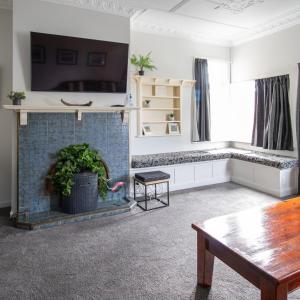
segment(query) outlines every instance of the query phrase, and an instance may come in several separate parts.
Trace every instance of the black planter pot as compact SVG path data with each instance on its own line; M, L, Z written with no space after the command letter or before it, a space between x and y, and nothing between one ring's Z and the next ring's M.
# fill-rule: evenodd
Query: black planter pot
M98 174L89 172L84 172L75 175L74 180L74 184L71 193L70 197L65 197L62 202L62 209L64 213L71 214L76 214L88 211L94 210L97 208L98 194Z
M21 99L14 99L13 101L13 105L21 105Z
M140 76L144 76L144 70L141 70L138 72Z

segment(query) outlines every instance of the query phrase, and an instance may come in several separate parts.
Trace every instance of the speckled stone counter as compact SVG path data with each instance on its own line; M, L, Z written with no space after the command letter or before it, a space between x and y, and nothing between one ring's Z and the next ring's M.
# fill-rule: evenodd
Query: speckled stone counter
M138 155L132 156L132 160L131 164L132 168L143 168L169 165L189 163L205 161L225 159L228 158L236 159L264 165L280 169L285 169L292 168L298 166L298 160L295 158L275 155L258 152L250 151L241 149L229 148L224 148L222 149L217 149L205 151L188 151L165 153L154 154L144 155Z

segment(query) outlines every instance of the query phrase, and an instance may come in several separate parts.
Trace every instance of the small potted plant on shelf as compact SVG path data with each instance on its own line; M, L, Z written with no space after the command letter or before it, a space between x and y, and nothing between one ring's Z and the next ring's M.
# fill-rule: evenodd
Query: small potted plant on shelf
M174 113L171 113L167 115L168 122L169 121L174 121L175 119Z
M11 101L12 99L13 105L21 105L21 101L25 99L26 99L25 93L23 92L19 92L11 91L7 96Z
M144 75L144 70L147 69L151 71L157 68L153 65L153 62L150 56L151 56L151 52L150 52L145 56L140 55L136 56L135 54L132 55L131 60L131 64L132 64L138 68L138 74L142 76Z
M57 161L52 167L47 177L56 192L60 194L62 202L62 208L63 212L71 214L81 213L87 211L97 209L98 195L105 199L107 192L107 181L109 177L107 167L104 161L100 157L97 151L90 148L88 144L77 144L75 145L71 145L60 150L57 155Z

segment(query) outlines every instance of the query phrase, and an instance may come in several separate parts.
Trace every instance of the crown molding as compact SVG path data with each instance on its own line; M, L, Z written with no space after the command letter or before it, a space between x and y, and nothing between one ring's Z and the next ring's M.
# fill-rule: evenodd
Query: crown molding
M260 4L265 2L265 0L233 0L235 1L229 0L206 0L206 2L209 2L215 5L215 8L213 9L220 9L227 10L234 14L238 14L243 12L250 7L254 6L255 5Z
M0 0L0 9L2 9L11 10L12 8L12 0Z
M139 21L133 21L131 27L132 30L137 32L141 32L164 36L169 36L171 37L185 39L203 43L208 44L210 44L220 46L229 47L232 45L231 41L218 38L212 38L205 34L201 34L197 32L186 31L182 30L176 30L172 28L165 26L159 26L155 24L151 24Z
M297 8L284 15L269 22L256 27L250 30L246 33L233 38L232 42L233 46L235 46L243 44L263 37L278 32L296 25L300 24L300 8Z
M121 0L39 0L42 1L58 4L70 6L96 11L130 18L131 17L136 14L139 10L139 9L132 7L128 6L126 2L127 1Z

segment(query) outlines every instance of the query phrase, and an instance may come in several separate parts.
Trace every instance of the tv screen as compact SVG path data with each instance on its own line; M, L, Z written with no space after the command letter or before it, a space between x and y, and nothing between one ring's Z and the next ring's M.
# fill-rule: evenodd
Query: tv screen
M31 32L31 91L51 91L74 92L92 92L115 93L126 93L128 60L128 44L64 36Z

